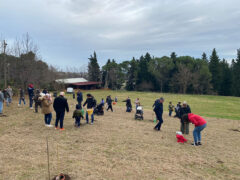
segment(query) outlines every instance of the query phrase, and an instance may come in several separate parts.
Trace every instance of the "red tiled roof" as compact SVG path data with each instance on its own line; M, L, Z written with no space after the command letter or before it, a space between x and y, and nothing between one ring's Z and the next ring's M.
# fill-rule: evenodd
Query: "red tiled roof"
M95 85L100 84L103 82L99 82L87 81L89 82L85 82L73 83L70 84L78 86L89 85Z

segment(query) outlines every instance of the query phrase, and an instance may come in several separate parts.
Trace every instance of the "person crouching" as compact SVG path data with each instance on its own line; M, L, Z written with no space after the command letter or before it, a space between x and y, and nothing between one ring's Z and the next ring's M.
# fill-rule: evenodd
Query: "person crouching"
M71 117L75 118L75 127L80 127L80 122L82 117L83 120L84 116L83 115L81 106L77 104L76 106L76 110L73 112L73 116Z
M190 122L195 125L195 128L193 132L194 142L192 145L197 146L202 145L201 142L201 132L205 127L206 129L207 124L206 120L202 117L198 115L192 113L188 113L188 114L183 115L183 119L186 123Z

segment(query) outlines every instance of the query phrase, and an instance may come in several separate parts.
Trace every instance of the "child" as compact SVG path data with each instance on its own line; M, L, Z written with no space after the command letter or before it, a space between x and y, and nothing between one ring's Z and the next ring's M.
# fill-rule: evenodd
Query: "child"
M140 106L140 101L138 97L135 101L136 109L137 112L137 107Z
M21 104L21 101L23 101L24 105L26 104L25 101L25 94L23 89L21 87L19 90L19 95L20 95L19 99L19 103L18 106L22 105Z
M85 118L84 117L81 110L81 106L77 104L76 107L76 109L73 113L73 118L75 118L75 127L80 127L80 122L81 118Z
M205 119L198 115L191 113L187 113L189 114L184 114L182 120L183 118L183 121L188 123L189 122L190 122L195 125L195 128L193 132L194 139L194 143L191 145L197 146L202 145L201 142L201 132L207 125L207 123Z
M113 111L112 105L113 99L112 101L111 96L110 94L107 98L106 102L108 106L107 111L110 109L113 113Z
M38 107L42 108L41 107L41 100L38 99L41 97L40 92L37 88L36 93L36 94L33 99L35 103L35 113L38 113Z
M168 106L169 112L169 113L170 118L174 109L174 105L172 105L172 102L169 102L169 108Z

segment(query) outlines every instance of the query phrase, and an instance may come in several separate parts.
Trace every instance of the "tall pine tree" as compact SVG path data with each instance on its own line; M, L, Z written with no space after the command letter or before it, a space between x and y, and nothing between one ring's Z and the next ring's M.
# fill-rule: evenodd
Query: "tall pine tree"
M220 76L221 82L220 80L219 94L222 95L227 96L231 95L232 79L232 72L229 66L229 65L225 59L222 59L224 60L220 62Z
M237 52L237 57L236 61L234 61L232 65L233 73L233 83L232 88L234 97L235 96L240 96L240 49L238 49Z
M137 62L134 57L133 58L130 62L130 66L129 70L127 74L127 77L126 90L132 91L135 90L137 78Z
M207 56L205 52L203 52L202 56L202 60L206 61L207 63L208 61Z
M211 83L213 86L213 90L218 93L219 92L221 79L220 78L220 66L219 61L220 61L215 48L214 48L212 52L212 56L211 54L209 65L209 69L212 75L212 79Z
M93 57L91 54L90 58L88 58L90 62L88 64L88 80L90 81L94 81L99 82L101 78L100 78L101 76L99 64L98 64L96 52L94 51Z

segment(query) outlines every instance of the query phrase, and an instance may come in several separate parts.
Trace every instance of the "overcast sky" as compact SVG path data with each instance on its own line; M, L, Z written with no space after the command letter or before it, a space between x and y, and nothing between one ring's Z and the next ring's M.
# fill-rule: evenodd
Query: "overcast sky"
M43 60L50 64L62 67L70 66L79 67L88 63L88 58L96 49L100 65L104 65L108 58L113 58L120 62L124 60L130 60L133 56L138 57L148 52L156 57L167 55L174 51L179 55L188 55L196 57L201 57L202 52L206 52L208 57L214 47L221 58L231 59L236 57L236 49L240 48L240 0L0 0L0 34L10 42L25 33L28 32L40 49L40 53Z

